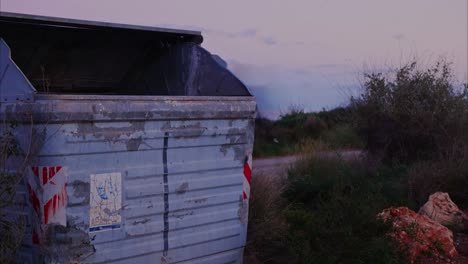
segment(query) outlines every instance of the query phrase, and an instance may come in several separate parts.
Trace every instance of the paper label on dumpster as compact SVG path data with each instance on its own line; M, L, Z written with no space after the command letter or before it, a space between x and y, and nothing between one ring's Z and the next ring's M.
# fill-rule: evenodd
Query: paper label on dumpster
M90 176L90 232L110 230L120 228L121 220L122 194L122 189L121 172L116 173L92 174Z

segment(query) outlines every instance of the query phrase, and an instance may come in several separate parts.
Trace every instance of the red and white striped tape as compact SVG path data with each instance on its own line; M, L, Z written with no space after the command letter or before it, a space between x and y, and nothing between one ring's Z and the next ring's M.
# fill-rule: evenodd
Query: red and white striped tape
M28 176L27 185L35 215L36 220L33 224L33 243L39 244L43 235L43 225L54 223L66 226L66 215L67 193L66 187L67 181L67 175L64 168L61 166L31 166L31 172Z
M250 155L248 155L245 159L243 172L244 176L243 189L243 199L246 200L250 198L250 188L252 176L252 156Z

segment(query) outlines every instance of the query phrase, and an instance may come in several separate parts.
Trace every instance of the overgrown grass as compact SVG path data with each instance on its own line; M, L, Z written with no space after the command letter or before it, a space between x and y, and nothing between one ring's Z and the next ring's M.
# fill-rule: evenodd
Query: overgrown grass
M294 256L288 253L287 228L287 224L284 215L284 208L286 208L286 200L281 195L285 185L283 180L279 177L273 177L270 175L257 174L252 178L251 187L251 194L249 204L248 242L247 242L244 262L248 264L259 263L295 263Z
M405 263L404 256L390 238L386 236L390 226L378 220L376 216L382 209L394 205L411 205L407 193L407 168L403 166L393 168L382 166L373 166L363 161L346 161L337 156L323 156L319 154L325 150L322 145L316 145L308 156L295 164L288 170L287 177L282 179L264 175L254 175L251 190L249 225L249 240L246 251L246 263Z
M405 253L400 251L388 236L390 226L376 219L376 215L384 209L393 206L405 206L417 211L421 205L427 201L429 195L438 191L448 192L456 204L463 209L468 208L468 107L468 84L463 88L454 84L449 63L441 62L428 69L419 69L416 63L411 63L386 75L375 73L367 73L362 94L357 98L353 98L349 107L337 110L314 113L306 113L296 110L283 116L277 121L266 121L257 128L262 132L258 134L256 146L261 155L295 152L308 153L305 158L296 164L289 170L282 197L277 198L266 207L274 213L267 218L281 220L281 232L273 231L266 241L281 241L282 249L275 252L277 256L287 256L288 263L406 263ZM363 148L368 152L367 159L346 161L338 156L327 155L335 150L343 148ZM273 224L258 218L250 223L250 228L262 227L268 229ZM251 210L259 210L259 204L268 201L268 196L257 198ZM274 259L275 251L266 251L267 255L258 254L261 262L267 259ZM262 195L275 193L280 187L270 187ZM269 243L259 245L256 251L260 252L268 247ZM271 151L267 148L276 137L277 144ZM258 191L260 183L252 188L252 194ZM264 228L263 233L269 234Z
M283 195L291 206L285 212L286 217L289 228L288 238L290 249L298 259L300 263L321 263L403 263L403 258L393 243L386 235L390 227L376 219L376 214L385 208L393 204L407 204L407 198L404 188L404 184L397 184L405 181L400 171L389 171L383 168L372 170L365 164L361 162L346 162L337 157L322 157L318 155L312 155L306 159L295 165L288 173L289 184ZM393 184L388 185L389 175Z

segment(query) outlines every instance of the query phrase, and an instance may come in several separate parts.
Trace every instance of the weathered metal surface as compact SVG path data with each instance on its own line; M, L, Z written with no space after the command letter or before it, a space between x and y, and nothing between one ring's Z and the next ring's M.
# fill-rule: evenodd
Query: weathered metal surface
M10 49L1 37L0 39L0 103L6 103L20 101L33 101L36 91L21 71L16 65L11 58Z
M0 37L10 44L14 61L39 92L69 94L101 94L156 95L221 96L246 96L250 95L246 87L233 75L216 61L211 54L200 46L199 33L175 32L169 33L164 31L121 28L111 28L104 26L95 27L83 26L93 22L80 21L70 24L59 24L53 19L45 24L44 19L31 18L24 20L22 16L3 16L0 12Z
M191 36L198 36L198 39L201 43L201 32L192 30L174 29L167 28L125 24L95 21L74 19L55 17L26 14L7 12L0 11L0 20L5 21L14 22L44 24L51 26L77 28L84 28L91 29L98 28L117 29L122 29L136 31L149 31Z
M13 59L25 75L39 92L69 94L107 94L213 96L249 96L250 94L244 85L224 67L218 64L209 52L199 46L202 41L200 32L168 30L135 26L114 25L89 21L50 18L0 12L0 35L11 47Z
M246 239L248 204L243 198L244 170L245 159L252 153L255 110L254 97L188 97L39 95L34 103L2 104L0 118L17 122L24 131L29 131L32 116L34 129L41 132L34 137L42 146L33 166L60 166L67 169L67 183L66 226L50 224L45 226L44 240L52 258L63 260L75 260L90 263L240 263ZM90 206L97 195L105 201L117 196L119 179L121 183L121 206L117 203L100 210ZM37 260L36 246L22 248L22 258ZM103 224L90 230L91 217L97 217L94 225ZM115 216L112 221L102 218L106 214ZM24 240L32 239L31 232Z
M199 46L203 39L199 32L194 32L12 14L0 12L0 36L11 45L13 59L9 58L8 47L2 49L2 71L10 67L0 85L0 120L13 124L15 135L23 151L22 155L10 159L8 165L13 171L28 165L16 197L17 204L10 213L26 221L27 227L19 262L146 263L240 263L246 239L253 139L253 127L256 108L254 99L243 84L225 68L215 61L210 53ZM26 100L10 100L11 95L25 95ZM32 85L45 94L36 95Z

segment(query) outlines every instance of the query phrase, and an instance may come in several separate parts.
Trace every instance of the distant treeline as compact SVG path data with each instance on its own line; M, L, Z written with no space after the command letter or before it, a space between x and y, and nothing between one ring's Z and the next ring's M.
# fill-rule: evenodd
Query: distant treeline
M260 116L256 121L254 155L258 157L261 156L270 156L292 154L303 150L304 146L319 142L327 145L331 148L362 148L364 145L355 132L353 125L353 114L350 106L342 107L338 107L334 109L308 113L301 108L296 106L291 106L287 113L281 115L279 119L275 121L264 118Z

